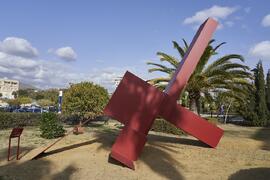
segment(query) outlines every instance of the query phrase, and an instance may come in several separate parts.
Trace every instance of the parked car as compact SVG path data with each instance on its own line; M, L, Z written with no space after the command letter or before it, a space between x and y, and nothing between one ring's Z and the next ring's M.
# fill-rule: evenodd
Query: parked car
M26 110L21 108L13 110L13 112L26 112Z
M41 108L33 108L33 111L31 112L36 113L41 113L41 111L42 113Z

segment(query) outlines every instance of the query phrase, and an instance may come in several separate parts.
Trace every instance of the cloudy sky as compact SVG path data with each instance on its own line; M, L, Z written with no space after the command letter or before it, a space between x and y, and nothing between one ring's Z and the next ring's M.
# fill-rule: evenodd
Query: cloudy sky
M190 42L197 27L209 16L216 18L220 23L217 31L214 36L217 42L228 42L220 50L220 55L231 53L237 53L244 56L248 65L252 67L261 59L266 71L270 68L270 1L258 1L252 0L234 1L230 0L224 1L175 1L144 0L125 1L66 1L62 0L32 1L28 0L20 1L7 0L1 1L0 22L0 78L8 78L17 79L25 83L33 85L39 88L67 87L69 82L92 81L102 85L112 92L115 87L114 80L128 70L145 79L159 76L159 74L149 74L145 62L150 60L158 62L157 51L161 51L178 56L171 43L172 39L181 42L182 37Z

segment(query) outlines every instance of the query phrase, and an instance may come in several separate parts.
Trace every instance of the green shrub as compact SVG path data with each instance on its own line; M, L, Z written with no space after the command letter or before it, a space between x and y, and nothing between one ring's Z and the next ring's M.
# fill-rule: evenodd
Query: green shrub
M185 134L185 132L175 127L175 126L168 122L162 119L156 119L154 122L153 127L152 125L152 130L158 132L168 133L170 134L181 135Z
M41 133L41 137L48 139L50 139L60 137L64 135L65 131L63 128L63 127L58 120L57 115L54 113L43 113L41 119L40 127Z
M108 103L109 97L108 93L106 89L98 85L96 85L90 82L82 82L80 83L71 85L71 86L68 90L64 92L62 110L63 108L63 113L68 114L76 114L81 117L88 118L94 118L97 116L101 115L106 104Z
M0 129L13 128L17 127L30 126L36 126L39 124L41 116L41 114L37 113L18 113L4 112L0 112Z

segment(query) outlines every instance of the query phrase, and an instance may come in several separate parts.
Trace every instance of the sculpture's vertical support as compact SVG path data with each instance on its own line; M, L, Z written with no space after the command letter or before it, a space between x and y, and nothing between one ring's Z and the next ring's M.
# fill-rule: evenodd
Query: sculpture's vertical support
M134 130L128 126L125 126L120 133L117 138L112 148L110 156L115 159L124 164L130 168L134 170L134 166L133 161L137 160L139 155L141 152L145 144L147 139L145 134L143 134L138 131Z

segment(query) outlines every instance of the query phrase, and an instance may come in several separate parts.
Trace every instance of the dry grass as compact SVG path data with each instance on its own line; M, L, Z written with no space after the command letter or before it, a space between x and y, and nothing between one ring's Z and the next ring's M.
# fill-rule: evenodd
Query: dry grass
M110 179L229 179L266 179L270 177L270 129L262 128L242 127L231 125L219 125L225 130L225 134L216 150L204 146L203 144L189 136L182 136L182 137L151 132L148 138L149 140L136 164L136 172L117 164L113 163L108 163L108 156L112 145L119 131L109 128L86 128L86 132L82 135L70 135L51 149L41 158L31 161L12 161L6 164L6 147L8 134L11 130L0 131L0 178L9 179ZM38 146L49 141L41 139L37 128L26 128L22 137L22 146L25 151Z

